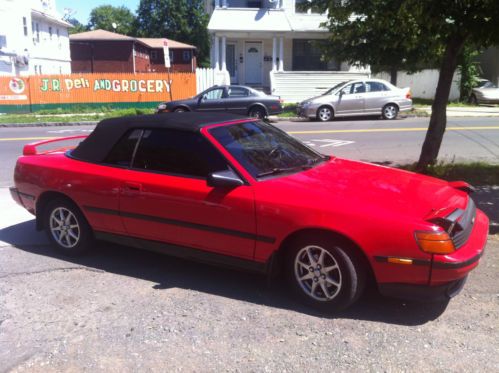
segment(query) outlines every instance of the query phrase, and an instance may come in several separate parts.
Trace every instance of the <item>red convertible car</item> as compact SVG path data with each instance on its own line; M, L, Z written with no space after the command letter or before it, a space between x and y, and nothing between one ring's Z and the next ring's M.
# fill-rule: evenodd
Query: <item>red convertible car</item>
M24 146L24 154L17 162L11 194L16 201L36 216L37 228L46 230L56 249L65 254L78 255L91 248L93 238L203 261L266 273L273 278L281 273L285 275L291 288L304 302L326 310L338 310L352 304L361 294L368 281L374 281L382 294L412 299L447 299L458 293L471 270L477 266L487 240L488 218L475 205L469 194L472 188L464 182L449 182L400 170L318 154L284 132L264 122L228 114L169 113L171 114L120 118L101 121L92 133L73 149L63 148L41 151L37 148L58 144L61 138Z

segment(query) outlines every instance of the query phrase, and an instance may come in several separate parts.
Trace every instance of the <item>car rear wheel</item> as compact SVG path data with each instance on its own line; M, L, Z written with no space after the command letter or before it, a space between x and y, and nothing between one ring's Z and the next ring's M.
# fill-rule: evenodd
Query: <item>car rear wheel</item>
M184 108L180 107L175 109L174 108L174 112L178 113L182 113L188 111Z
M326 311L338 311L347 307L356 301L364 290L366 279L365 271L361 263L346 245L337 245L326 237L313 239L301 239L295 242L288 252L286 267L287 279L295 294L305 303L313 307Z
M53 200L48 203L44 210L44 226L49 239L53 244L55 249L62 254L72 256L77 256L86 252L90 249L93 238L92 230L84 217L76 205L65 199L59 198Z
M334 115L332 110L330 107L326 106L321 106L317 111L316 117L318 118L316 119L323 122L332 120Z
M384 119L391 120L395 119L397 117L399 109L398 109L397 105L393 104L388 104L384 106L382 110L382 115Z
M264 109L261 107L252 107L249 111L248 115L255 118L262 119L266 117L266 113Z

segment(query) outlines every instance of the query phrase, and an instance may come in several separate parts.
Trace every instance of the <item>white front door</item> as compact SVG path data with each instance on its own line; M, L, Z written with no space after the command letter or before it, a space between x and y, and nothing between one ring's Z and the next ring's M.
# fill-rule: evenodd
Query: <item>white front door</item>
M262 42L245 42L245 84L262 84Z

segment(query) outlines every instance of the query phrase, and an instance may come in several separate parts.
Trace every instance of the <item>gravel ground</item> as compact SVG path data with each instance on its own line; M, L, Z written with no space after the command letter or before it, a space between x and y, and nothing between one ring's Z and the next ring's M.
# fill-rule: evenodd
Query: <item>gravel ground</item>
M318 314L293 302L281 283L269 288L262 277L203 265L119 246L101 244L93 255L74 260L59 257L46 245L45 236L34 232L34 222L30 220L0 230L0 289L0 371L26 372L93 371L117 372L130 371L288 371L292 372L313 371L499 371L499 236L490 236L486 254L478 267L471 275L462 293L447 304L414 304L383 298L372 289L351 309L334 317Z

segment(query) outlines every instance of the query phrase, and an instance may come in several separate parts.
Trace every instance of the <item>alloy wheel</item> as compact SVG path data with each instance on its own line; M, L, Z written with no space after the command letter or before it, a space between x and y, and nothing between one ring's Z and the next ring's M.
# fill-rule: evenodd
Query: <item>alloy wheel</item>
M80 227L76 216L68 209L64 207L59 207L54 209L50 215L49 225L50 223L50 232L55 241L61 246L68 249L75 247L78 243L80 239Z
M298 252L295 258L295 277L302 290L310 297L316 300L325 302L334 299L340 292L342 285L342 275L338 263L329 251L319 246L311 245L303 248Z
M387 105L383 110L383 114L386 119L394 119L397 115L397 108L393 105Z
M321 107L318 112L318 116L321 121L329 121L332 117L332 113L330 108L326 107Z

